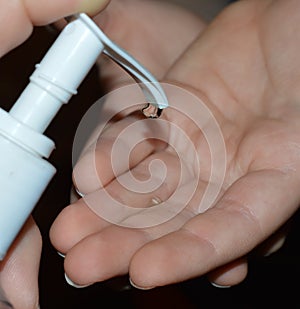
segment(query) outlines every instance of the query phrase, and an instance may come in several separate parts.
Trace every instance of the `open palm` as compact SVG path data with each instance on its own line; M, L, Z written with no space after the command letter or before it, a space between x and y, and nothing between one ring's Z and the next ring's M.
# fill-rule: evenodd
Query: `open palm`
M160 5L141 2L141 15L135 15L133 26L130 22L124 24L120 36L117 27L107 24L107 32L119 42L124 42L124 47L138 54L134 55L166 81L165 87L172 106L163 113L161 120L143 120L138 113L132 113L123 118L117 117L101 132L93 135L74 171L75 187L86 196L63 210L51 229L51 238L57 249L66 254L65 269L71 279L79 285L89 284L129 272L132 282L139 287L146 288L177 282L208 273L212 281L220 285L234 285L243 280L247 272L246 254L274 234L297 210L300 200L299 187L300 183L299 128L300 106L298 102L299 61L297 55L299 48L297 27L300 17L297 13L300 5L296 0L284 1L250 0L240 2L228 8L196 38L202 28L201 23L183 13L181 17L191 22L180 24L181 37L174 36L180 13L170 8L156 23L147 23L151 15L145 21L142 13L147 5L153 9L153 14L161 9ZM97 215L88 207L90 195L104 209L114 206L114 201L133 207L144 208L158 204L157 212L167 219L152 225L137 213L113 224ZM113 84L118 73L109 62L101 66L109 89L117 88L129 80L125 74ZM161 185L153 191L129 190L126 184L132 181L132 174L139 184L149 185L148 178ZM115 150L130 149L140 136L140 141L130 153L129 162L120 157L117 165L112 159ZM134 1L125 1L129 6L120 8L125 16L130 16L130 3L138 4ZM129 228L130 224L138 224L144 219L145 228ZM164 35L169 35L168 44L157 44ZM150 36L164 24L161 36ZM114 109L112 99L108 98L107 108ZM207 188L211 188L212 199L207 198ZM112 197L110 206L107 193ZM139 29L131 30L139 24Z

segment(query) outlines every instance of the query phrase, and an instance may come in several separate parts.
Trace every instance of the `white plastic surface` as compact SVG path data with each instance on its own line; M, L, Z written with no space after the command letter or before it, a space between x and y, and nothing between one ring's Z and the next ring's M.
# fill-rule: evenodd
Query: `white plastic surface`
M16 144L7 139L0 134L0 147L1 151L0 168L0 198L1 202L0 209L0 259L3 259L8 249L44 191L44 190L55 173L55 168L46 161L25 150Z
M92 30L80 19L77 19L67 25L47 53L30 78L31 82L11 109L10 114L21 122L42 133L47 127L63 104L68 102L72 96L77 93L77 89L92 67L103 50L104 47Z
M23 148L41 157L48 158L52 152L54 150L55 146L52 140L45 136L33 130L29 127L25 125L18 121L14 118L8 113L0 108L0 134L13 141ZM0 159L2 159L2 155L0 150Z
M140 84L149 103L161 109L169 106L163 90L155 78L133 58L106 37L102 31L84 14L78 14L73 21L66 26L30 78L30 82L8 114L0 108L0 237L0 259L4 258L7 251L43 193L55 172L55 168L42 158L49 158L55 144L42 134L55 116L63 104L68 102L72 96L77 93L77 89L103 51L129 72Z
M141 87L147 100L147 102L161 109L165 109L168 105L168 100L161 86L155 77L141 64L134 58L123 49L108 38L95 23L92 22L87 15L82 13L77 15L86 25L90 27L97 36L104 46L103 52L116 62L132 75Z
M54 143L42 134L63 104L68 102L72 95L77 94L77 89L92 67L103 50L103 45L91 29L80 19L77 19L65 27L44 58L30 78L30 83L23 92L9 113L0 109L0 209L0 259L3 259L7 251L43 193L55 172L55 168L42 158L48 158L54 148Z

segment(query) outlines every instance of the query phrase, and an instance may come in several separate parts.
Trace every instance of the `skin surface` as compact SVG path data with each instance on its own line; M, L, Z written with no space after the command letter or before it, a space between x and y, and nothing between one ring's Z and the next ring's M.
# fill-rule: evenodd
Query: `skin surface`
M185 12L159 2L147 1L119 1L115 0L96 19L107 34L136 57L160 79L187 90L200 99L212 113L222 132L226 149L226 174L217 201L205 212L199 214L199 204L205 188L209 184L209 163L208 146L200 129L176 109L170 108L163 112L163 120L183 128L193 143L197 154L208 166L200 174L200 181L195 194L182 212L164 224L144 229L131 229L110 223L98 216L80 199L64 209L53 224L50 234L53 243L57 250L65 254L65 269L69 278L78 285L90 284L123 274L129 273L133 284L144 289L170 284L207 274L214 283L224 286L231 286L240 283L247 274L247 254L269 239L268 252L278 249L283 242L284 236L280 229L298 208L300 199L300 150L299 57L299 38L300 4L298 0L252 0L240 1L224 10L206 29L201 20ZM103 203L105 192L133 207L150 207L153 194L140 195L124 189L117 180L118 176L128 181L131 172L139 179L147 179L149 175L149 163L156 160L164 162L171 176L154 195L164 202L176 190L178 165L178 157L190 158L192 153L185 143L178 143L176 151L164 143L144 141L131 153L129 166L122 163L113 171L110 165L111 151L115 141L123 130L141 119L140 114L125 112L116 117L100 134L95 130L74 170L74 181L78 191L87 196L97 192L98 204ZM130 78L109 61L100 59L101 75L108 91L132 82ZM185 163L190 174L185 175L187 183L195 177L195 161L186 158ZM185 99L184 110L190 110L192 115L199 112L193 103ZM171 144L173 129L168 127L162 134ZM161 179L160 169L152 171L154 178ZM109 96L106 109L115 109ZM123 139L125 147L132 141Z

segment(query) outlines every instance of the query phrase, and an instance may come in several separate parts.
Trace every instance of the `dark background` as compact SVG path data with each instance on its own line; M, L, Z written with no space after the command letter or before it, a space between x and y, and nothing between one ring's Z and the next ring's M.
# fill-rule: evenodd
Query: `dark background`
M225 308L269 308L274 305L286 308L296 308L300 306L298 302L300 289L300 256L298 248L300 219L299 213L294 218L288 238L284 246L278 253L266 258L251 256L249 262L249 275L243 283L230 289L219 289L212 287L205 277L198 278L190 281L149 291L139 291L130 287L128 283L127 277L118 278L83 289L76 289L67 285L64 279L63 260L56 252L50 244L48 234L49 229L56 216L69 202L69 194L71 186L71 177L72 165L71 158L73 137L78 124L85 111L102 95L101 86L98 80L98 68L94 67L88 77L81 86L78 95L72 99L70 103L62 108L58 115L45 134L56 142L56 149L50 159L57 169L57 173L35 210L34 215L43 237L43 249L40 272L40 300L42 309L110 308L120 306L124 308L217 308L221 306ZM57 34L41 27L36 29L30 39L24 44L0 59L0 106L8 110L15 101L28 82L28 78L32 72L35 64L39 62Z

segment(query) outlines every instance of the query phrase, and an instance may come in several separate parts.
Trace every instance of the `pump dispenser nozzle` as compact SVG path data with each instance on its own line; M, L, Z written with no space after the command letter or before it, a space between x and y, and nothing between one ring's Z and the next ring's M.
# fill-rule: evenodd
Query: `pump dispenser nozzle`
M0 108L0 221L0 260L4 258L10 246L43 193L56 171L54 167L44 159L49 157L54 148L54 143L48 138L43 133L57 113L63 104L67 103L73 95L77 94L77 89L95 63L100 54L104 52L122 66L142 84L142 88L149 103L160 109L167 107L168 103L166 96L156 79L133 58L106 37L96 24L86 14L77 14L63 30L34 72L30 78L30 82L12 108L9 113Z

